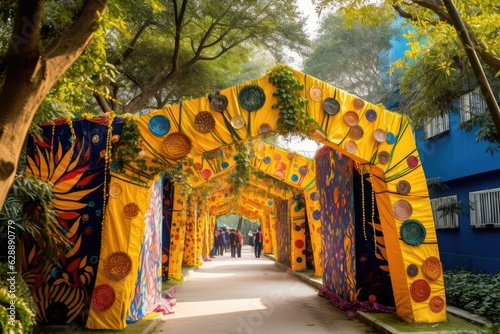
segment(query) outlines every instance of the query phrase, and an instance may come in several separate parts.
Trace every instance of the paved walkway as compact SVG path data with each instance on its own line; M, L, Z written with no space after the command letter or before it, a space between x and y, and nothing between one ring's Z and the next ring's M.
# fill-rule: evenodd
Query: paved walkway
M212 334L281 334L300 334L333 333L337 334L358 333L372 333L372 330L355 319L348 318L343 311L339 310L317 295L318 291L298 278L283 271L270 259L263 256L256 259L250 246L244 246L241 258L231 258L229 253L216 257L191 273L189 278L178 289L174 296L178 302L174 309L175 313L164 316L161 322L156 328L155 333L190 334L195 333Z

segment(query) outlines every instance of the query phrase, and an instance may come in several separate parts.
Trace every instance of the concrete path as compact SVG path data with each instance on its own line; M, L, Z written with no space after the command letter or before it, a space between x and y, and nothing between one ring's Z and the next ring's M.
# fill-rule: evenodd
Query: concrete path
M174 296L178 302L174 309L175 313L164 316L154 333L189 334L199 333L206 334L277 334L354 333L372 333L371 329L355 319L348 318L343 311L339 310L317 295L318 291L298 278L283 271L270 259L263 256L256 259L250 246L244 246L241 258L231 258L229 253L216 257L191 273L189 278L178 288Z

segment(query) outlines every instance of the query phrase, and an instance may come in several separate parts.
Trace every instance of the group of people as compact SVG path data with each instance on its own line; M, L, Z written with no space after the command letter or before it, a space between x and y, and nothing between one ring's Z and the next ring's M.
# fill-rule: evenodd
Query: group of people
M223 256L225 252L231 252L231 257L241 257L241 251L243 243L243 237L239 229L220 228L215 230L214 233L213 248L212 246L211 257L213 258L216 256ZM262 249L263 239L262 231L260 231L260 228L257 228L255 232L249 231L248 235L249 237L249 244L254 246L254 252L256 258L260 258L261 253Z
M243 243L243 237L239 229L232 229L222 228L215 231L214 234L214 245L213 245L211 257L219 256L223 256L225 252L231 251L231 257L241 257L241 250Z

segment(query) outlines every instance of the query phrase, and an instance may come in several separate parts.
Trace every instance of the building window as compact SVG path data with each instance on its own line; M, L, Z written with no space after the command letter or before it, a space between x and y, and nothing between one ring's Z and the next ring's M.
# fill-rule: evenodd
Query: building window
M469 193L469 198L472 205L470 219L472 227L500 227L500 188Z
M459 228L458 213L457 209L458 205L457 197L455 194L454 196L450 196L433 199L431 199L431 203L434 219L436 229L442 229Z
M475 90L468 93L460 97L460 116L461 122L465 122L471 119L472 115L477 115L485 112L487 107L485 102L480 92L479 88L476 88Z
M431 119L431 121L426 125L425 126L425 138L427 139L432 137L449 130L449 117L448 113L443 114L445 115L435 117Z

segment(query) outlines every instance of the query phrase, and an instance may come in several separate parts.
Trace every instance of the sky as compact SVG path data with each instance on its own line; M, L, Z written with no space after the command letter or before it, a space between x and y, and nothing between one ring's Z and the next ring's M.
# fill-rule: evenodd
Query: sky
M318 16L315 11L315 7L311 2L311 0L295 0L295 1L303 15L308 18L307 23L308 23L307 28L306 27L308 33L311 38L315 37L316 33L317 28L318 30L319 24L319 20Z

